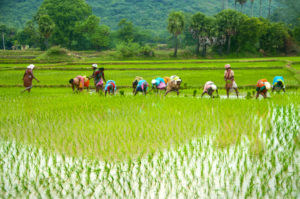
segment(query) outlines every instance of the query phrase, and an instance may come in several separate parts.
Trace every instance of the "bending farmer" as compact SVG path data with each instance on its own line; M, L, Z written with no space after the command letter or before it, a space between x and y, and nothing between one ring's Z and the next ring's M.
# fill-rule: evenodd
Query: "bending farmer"
M166 90L166 84L163 78L157 77L159 78L154 79L151 81L152 85L152 87L151 92L154 88L158 93L158 89L162 90Z
M171 76L171 77L168 83L167 82L167 87L166 91L165 96L170 92L173 91L177 92L177 96L179 95L179 91L180 87L182 81L181 78L175 75Z
M209 81L205 83L204 89L202 94L201 97L203 97L206 92L210 97L214 98L213 93L215 90L217 94L217 98L219 96L218 94L218 90L216 85L211 81Z
M262 95L265 98L267 98L267 92L271 87L270 83L265 79L260 79L262 80L259 80L256 86L256 92L257 90L256 99L260 96L258 95Z
M85 76L78 76L74 78L69 80L69 82L72 86L72 89L74 92L76 87L77 91L83 91L84 88L87 88L88 91L89 87L89 79Z
M107 91L108 92L113 95L114 95L117 88L116 89L116 85L115 81L111 80L109 80L106 82L105 89L105 97L107 95Z
M136 76L133 82L132 81L133 93L135 93L138 83L140 80L143 80L143 77Z
M285 92L285 87L284 80L282 76L275 76L273 80L273 85L272 92L274 92L274 90L281 92L279 91L282 90Z
M142 92L146 97L147 90L149 85L146 80L140 80L137 85L134 95L134 97L137 93L138 92Z

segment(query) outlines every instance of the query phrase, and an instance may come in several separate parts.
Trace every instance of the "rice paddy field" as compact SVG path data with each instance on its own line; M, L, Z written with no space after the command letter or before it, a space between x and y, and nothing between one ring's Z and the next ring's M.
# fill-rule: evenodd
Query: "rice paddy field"
M178 98L173 93L164 98L162 94L153 94L132 96L131 89L121 88L126 94L105 97L92 91L75 94L67 87L69 79L78 75L91 75L89 63L75 63L37 64L34 74L41 82L35 83L31 93L20 93L25 64L0 63L0 198L7 198L300 198L300 98L297 58L277 58L266 61L259 59L247 59L231 60L238 86L251 86L240 90L241 97L227 99L222 97L214 99L200 97L204 83L210 79L220 87L224 86L223 73L223 65L229 60L206 60L152 61L130 61L114 63L98 62L104 65L106 79L114 79L118 85L126 87L130 85L135 76L142 76L149 82L153 77L179 74L187 85ZM267 78L270 82L276 74L284 76L287 87L287 93L270 93L268 99L245 98L246 92L253 93L253 87L259 78ZM221 89L220 94L224 95L225 91Z

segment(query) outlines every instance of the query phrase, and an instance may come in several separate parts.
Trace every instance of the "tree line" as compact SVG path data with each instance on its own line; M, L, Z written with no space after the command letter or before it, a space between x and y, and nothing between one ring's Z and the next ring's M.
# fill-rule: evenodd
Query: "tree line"
M166 28L170 34L157 35L153 31L145 30L135 26L132 22L124 18L119 22L117 31L112 31L109 26L101 25L100 18L92 14L92 8L83 0L44 0L33 19L27 22L23 30L20 31L1 25L0 30L5 38L1 48L11 49L14 47L22 45L29 45L30 47L45 50L52 46L59 45L71 50L99 50L116 49L121 52L125 56L132 56L139 55L152 56L153 52L152 48L158 44L166 43L170 47L174 47L174 56L177 56L177 48L188 49L194 48L195 55L206 57L207 52L223 55L246 53L262 53L268 55L297 52L297 45L300 41L300 28L299 23L293 26L289 26L280 22L272 22L268 19L262 18L250 17L236 10L225 9L213 16L208 16L200 12L194 14L179 12L170 12L168 19L168 24ZM234 0L241 5L241 9L246 0ZM225 6L227 0L222 0Z

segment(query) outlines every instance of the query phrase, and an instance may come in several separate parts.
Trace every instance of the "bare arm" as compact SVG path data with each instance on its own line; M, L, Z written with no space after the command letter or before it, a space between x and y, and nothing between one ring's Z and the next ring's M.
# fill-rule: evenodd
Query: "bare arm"
M34 75L32 71L31 73L34 79L38 82L40 82Z
M105 76L104 78L104 73L102 71L102 77L105 83L106 83Z

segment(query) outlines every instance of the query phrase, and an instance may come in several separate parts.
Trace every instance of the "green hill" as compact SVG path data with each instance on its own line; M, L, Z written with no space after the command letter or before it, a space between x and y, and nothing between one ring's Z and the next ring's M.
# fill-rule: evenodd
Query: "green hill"
M172 0L87 0L87 2L92 8L94 14L101 17L101 21L112 28L113 30L117 28L117 24L122 18L126 18L132 21L137 26L139 26L145 29L149 29L157 31L165 30L166 26L168 13L173 10L194 13L199 11L209 15L217 14L222 8L222 0L186 0L182 1ZM13 27L20 28L24 27L26 21L30 20L35 13L42 2L42 0L0 0L0 22ZM268 16L268 4L269 0L263 0L262 12L263 16ZM259 16L259 0L254 0L254 16ZM243 12L250 15L251 11L251 5L249 0L244 6ZM272 0L272 11L279 6L278 0ZM234 8L234 0L229 0L225 7L230 8ZM240 9L239 4L236 8Z

